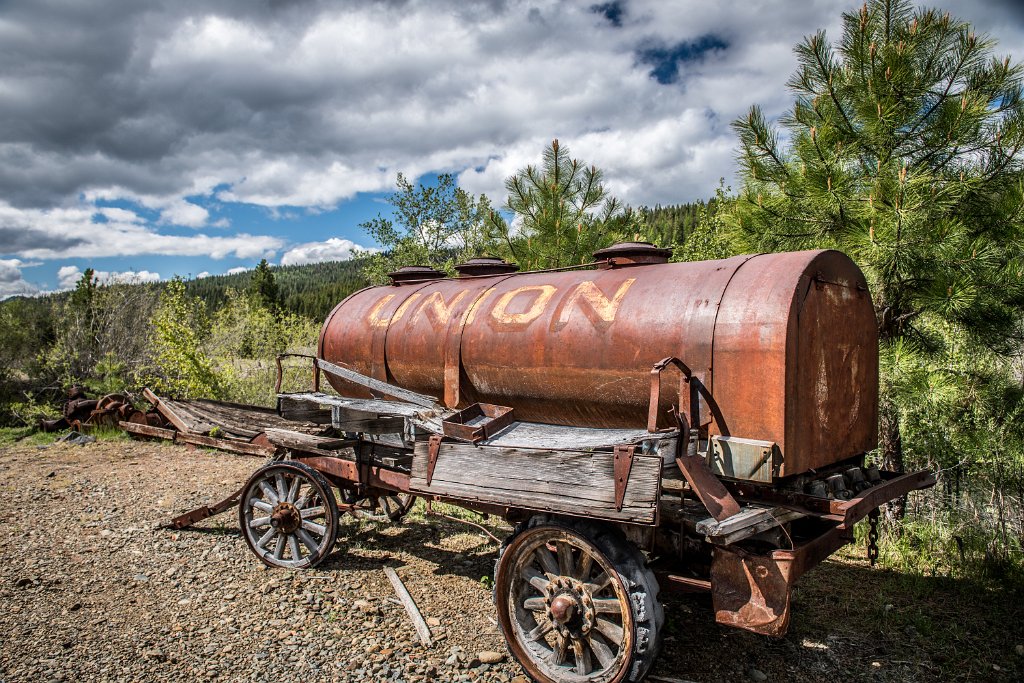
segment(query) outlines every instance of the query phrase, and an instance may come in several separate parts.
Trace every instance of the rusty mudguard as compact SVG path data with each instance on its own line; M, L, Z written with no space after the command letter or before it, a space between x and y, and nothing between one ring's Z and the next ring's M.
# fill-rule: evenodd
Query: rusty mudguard
M793 584L801 575L823 561L839 548L853 540L853 525L878 506L907 494L911 491L929 487L935 484L935 474L922 471L893 477L849 501L833 501L832 514L825 517L836 524L827 531L789 550L776 550L766 554L754 554L737 547L715 546L711 569L711 583L716 622L765 635L783 636L788 629L790 618L790 601Z

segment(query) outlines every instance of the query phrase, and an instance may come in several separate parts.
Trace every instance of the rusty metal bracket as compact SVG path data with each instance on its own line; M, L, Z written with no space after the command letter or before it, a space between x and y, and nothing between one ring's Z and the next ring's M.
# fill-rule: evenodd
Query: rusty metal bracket
M426 484L428 487L431 483L443 436L439 435L430 435L429 440L428 457L426 477Z
M623 506L625 493L633 463L634 454L636 445L618 445L614 447L614 456L613 465L615 492L615 505L616 511L621 511Z
M159 528L183 529L191 526L197 522L219 514L238 505L239 505L244 486L225 499L211 506L201 506L174 518L168 523L160 526Z
M690 424L696 427L701 427L711 422L711 414L706 395L707 391L702 374L693 372L686 364L676 357L668 357L659 361L652 366L647 428L649 432L656 432L659 405L661 397L661 374L668 366L672 365L679 369L681 374L678 397L678 412L687 418Z

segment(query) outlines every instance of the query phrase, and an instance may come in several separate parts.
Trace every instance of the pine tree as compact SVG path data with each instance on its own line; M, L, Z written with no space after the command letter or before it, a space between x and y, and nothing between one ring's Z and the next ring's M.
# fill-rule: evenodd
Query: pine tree
M262 305L271 310L276 310L280 307L281 299L279 289L274 274L264 257L253 271L250 286L250 291Z
M632 217L618 200L608 194L603 184L603 172L596 167L571 157L568 148L559 144L557 138L543 152L543 165L539 168L528 164L506 180L505 186L509 194L505 207L517 216L511 225L496 213L492 213L488 228L490 238L495 241L494 249L517 263L525 270L571 266L591 261L593 252L612 243L627 230Z
M1024 295L1021 260L1023 195L1021 178L1024 129L1020 66L993 56L994 42L976 34L967 23L935 10L914 8L905 0L870 0L860 10L843 14L843 36L833 47L821 31L796 46L799 68L788 83L795 96L794 109L780 121L790 140L786 146L757 106L733 124L741 143L742 193L725 215L746 249L763 251L826 247L840 248L855 259L868 277L875 304L884 368L900 368L885 356L942 350L939 328L952 329L989 349L1006 350L1015 342ZM880 435L884 466L902 470L904 463L898 405L891 387L900 377L884 375Z

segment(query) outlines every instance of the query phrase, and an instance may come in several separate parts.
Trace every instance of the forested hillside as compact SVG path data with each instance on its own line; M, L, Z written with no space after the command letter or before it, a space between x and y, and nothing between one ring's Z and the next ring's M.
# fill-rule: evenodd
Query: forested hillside
M315 320L322 320L336 304L351 293L367 285L367 280L361 275L361 264L357 261L339 261L290 266L273 266L272 270L279 293L280 303L284 310ZM248 290L252 281L253 271L228 275L212 276L186 282L185 290L188 295L199 297L211 311L219 308L227 301L229 288L238 291Z

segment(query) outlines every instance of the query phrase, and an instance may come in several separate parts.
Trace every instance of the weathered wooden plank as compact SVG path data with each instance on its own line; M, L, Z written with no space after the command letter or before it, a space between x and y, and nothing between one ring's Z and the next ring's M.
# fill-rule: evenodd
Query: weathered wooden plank
M408 403L370 399L354 399L322 393L302 393L298 394L282 394L278 397L296 400L308 401L315 404L329 406L338 406L381 415L411 417L417 416L424 409Z
M182 432L186 432L191 431L194 425L190 421L186 421L169 403L169 401L158 396L147 387L143 389L143 396L177 429Z
M327 451L345 447L352 447L357 441L350 439L341 439L312 435L288 430L273 428L268 428L264 431L268 438L273 444L287 448L302 450L309 448Z
M370 434L376 434L403 433L405 424L405 418L399 417L384 417L376 418L355 420L341 421L334 423L334 427L342 431L351 432L356 432Z
M584 450L602 448L611 448L617 445L637 444L648 439L674 439L679 433L652 434L644 429L596 429L516 421L487 440L480 442L480 445L497 446L509 448L539 448L551 450Z
M167 429L153 426L146 424L135 423L124 421L120 421L119 426L125 431L133 435L142 436L167 440L173 440L177 432L172 429Z
M265 457L273 456L276 452L276 448L261 445L238 440L224 439L183 432L178 432L175 437L175 442L193 444L246 455Z
M661 460L653 456L636 455L620 512L615 509L613 458L612 453L483 447L454 443L441 444L430 486L426 485L428 444L418 443L415 450L410 487L413 491L537 510L546 510L650 524L656 520Z
M316 359L315 362L319 368L325 372L370 389L388 397L430 409L441 407L438 400L434 397L416 393L336 365L321 359Z
M704 519L698 522L696 526L697 532L703 534L719 544L731 544L796 519L805 516L800 513L784 508L750 507L721 521L717 521L713 517Z
M392 584L399 599L413 622L416 631L423 646L428 648L431 647L431 633L429 628L416 605L414 600L393 568L385 565L384 570L387 577Z
M299 401L282 397L278 397L278 412L283 419L291 421L305 421L320 424L330 424L332 418L330 410L319 405L303 401Z

